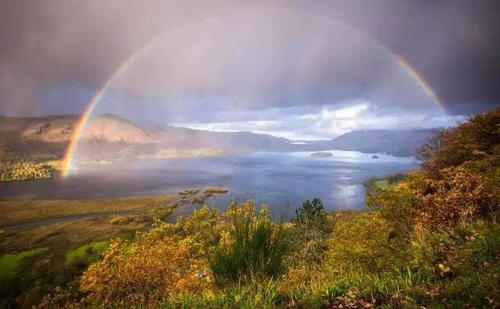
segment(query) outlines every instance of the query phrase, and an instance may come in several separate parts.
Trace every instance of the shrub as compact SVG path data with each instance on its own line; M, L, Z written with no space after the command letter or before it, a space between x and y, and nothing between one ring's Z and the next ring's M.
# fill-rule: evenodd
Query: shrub
M322 203L319 199L313 199L312 201L306 200L300 208L296 210L296 215L293 221L293 226L290 231L292 235L295 254L292 258L297 265L297 261L302 261L305 265L314 266L323 260L323 254L326 249L326 239L331 230L327 220L327 216Z
M416 171L409 173L403 182L393 187L375 191L369 195L366 202L367 206L379 210L384 218L393 225L397 234L407 238L411 236L415 224L428 229L435 230L451 229L470 220L487 216L493 212L495 203L490 192L484 184L483 178L478 174L463 167L443 169L440 173L441 177L437 179L429 177L426 173Z
M349 272L353 270L369 272L378 272L392 269L400 262L399 257L402 252L398 252L399 248L395 247L391 238L391 233L394 231L390 224L377 212L365 212L351 219L337 223L334 229L332 236L328 242L328 264L334 273L341 272Z
M450 254L453 250L455 244L447 235L430 231L423 229L417 229L413 237L412 237L408 252L409 258L409 265L414 269L418 269L422 272L430 276L444 274L444 267L448 264L448 260L452 258ZM442 269L438 268L440 264L443 265Z
M52 177L54 170L51 166L39 163L32 162L28 161L23 161L19 162L1 162L0 169L0 181L13 181L35 179L39 179L48 178Z
M264 207L257 216L253 202L249 201L238 206L234 202L229 206L228 211L223 215L229 226L229 241L218 246L211 264L210 268L215 277L216 281L220 284L227 282L237 282L244 283L256 278L276 278L284 272L284 258L288 250L288 246L285 233L281 225L278 225L270 221L270 212Z
M88 294L87 298L89 302L98 304L121 303L125 305L154 304L157 300L170 298L182 294L196 294L201 293L211 286L211 282L204 261L197 257L197 250L185 242L181 243L168 236L156 237L146 234L133 244L117 240L112 242L102 260L90 266L81 279L81 290Z
M206 257L219 241L224 225L219 218L216 211L205 207L195 211L191 216L178 218L175 224L156 221L155 228L146 233L138 234L135 241L131 243L119 240L112 241L102 260L90 266L81 279L81 291L88 294L86 301L93 304L150 305L160 299L166 299L178 297L182 295L200 295L212 289L213 281L206 263Z
M410 238L413 232L415 212L415 198L414 193L407 184L403 182L392 187L388 187L384 189L375 189L373 193L368 195L366 202L367 208L375 209L380 212L380 216L393 226L394 232L390 237L401 237L406 239Z
M416 198L417 216L417 222L425 227L436 230L442 228L452 228L459 223L463 223L479 217L485 217L492 211L492 204L489 192L486 190L481 176L462 167L448 168L441 171L442 179L436 180L430 178L426 180L426 186L425 190L415 187L414 194Z
M425 161L422 165L424 169L435 177L439 177L439 171L445 168L459 166L466 162L483 159L486 156L495 154L498 155L498 151L497 147L500 141L499 139L500 107L487 113L477 115L465 122L452 129L442 132L439 136L422 147L419 152Z

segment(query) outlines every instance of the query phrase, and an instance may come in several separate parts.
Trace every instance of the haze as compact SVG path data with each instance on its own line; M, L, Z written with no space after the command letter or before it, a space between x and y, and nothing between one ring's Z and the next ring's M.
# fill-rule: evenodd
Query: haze
M301 140L328 139L356 129L433 127L447 127L467 118L470 113L486 110L498 104L500 92L491 86L498 78L500 66L494 55L499 45L496 12L481 5L471 6L467 1L402 3L398 1L374 1L369 3L354 1L317 1L311 2L283 1L240 4L194 1L189 3L153 1L140 5L123 1L83 2L50 1L23 3L5 0L2 4L0 39L2 43L0 83L0 113L15 116L81 113L98 90L121 68L91 116L112 113L150 127L169 125L217 131L250 131Z

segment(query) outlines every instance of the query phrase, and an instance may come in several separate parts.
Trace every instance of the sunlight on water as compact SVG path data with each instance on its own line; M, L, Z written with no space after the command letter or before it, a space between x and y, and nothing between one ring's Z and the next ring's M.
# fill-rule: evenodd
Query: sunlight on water
M13 185L7 184L0 189L1 195L30 195L39 197L76 198L145 195L155 195L175 192L184 188L217 185L229 188L230 194L211 200L209 204L224 209L229 201L252 199L260 203L266 203L276 216L289 216L305 199L321 198L328 209L345 208L363 208L365 196L365 190L362 182L373 176L381 177L387 174L412 169L417 165L416 159L377 154L379 159L372 159L373 155L352 151L340 151L334 150L331 157L311 157L311 152L278 153L274 152L266 152L210 158L192 158L108 163L80 163L74 173L64 182L50 181L26 182Z

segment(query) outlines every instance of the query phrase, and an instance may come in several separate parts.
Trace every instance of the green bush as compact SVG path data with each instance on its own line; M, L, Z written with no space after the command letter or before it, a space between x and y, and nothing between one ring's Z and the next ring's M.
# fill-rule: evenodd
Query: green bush
M292 264L297 264L297 261L302 261L309 265L314 265L320 262L323 258L323 254L327 247L326 244L327 235L331 232L331 228L327 220L327 215L324 209L322 202L317 198L310 201L308 200L304 202L300 208L296 210L296 215L292 222L293 222L293 226L290 230L293 240L292 244L294 248L295 253L292 258L296 262Z
M218 283L231 282L248 282L252 279L261 278L276 278L285 271L284 260L289 248L286 237L285 231L281 225L271 222L269 218L270 214L265 207L256 216L254 204L250 201L238 206L234 204L230 205L226 217L230 226L230 231L231 243L228 245L220 245L215 252L213 260L209 266L215 278Z
M413 193L409 187L404 183L402 183L397 185L383 189L377 189L371 194L369 194L366 200L366 204L369 209L374 209L379 211L382 218L392 226L393 230L392 238L399 237L407 239L410 238L414 230L415 204L415 198Z

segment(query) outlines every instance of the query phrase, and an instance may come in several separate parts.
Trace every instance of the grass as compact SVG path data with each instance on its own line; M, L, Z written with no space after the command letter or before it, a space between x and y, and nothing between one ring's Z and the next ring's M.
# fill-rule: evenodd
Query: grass
M94 199L62 200L38 200L8 199L0 200L0 226L12 225L25 223L52 218L77 215L106 213L113 212L138 212L166 205L176 199L177 195L165 195L163 196L151 196L137 197Z
M1 280L0 283L5 283L4 279L5 280L10 280L15 277L21 261L26 258L42 253L48 250L48 247L39 248L28 250L18 253L4 254L0 259L0 276Z
M109 241L101 241L99 242L94 242L86 244L77 248L68 250L66 254L65 261L66 265L77 263L85 265L89 265L97 260L107 248L109 245Z
M116 198L65 200L0 199L0 253L22 252L18 256L14 254L5 255L0 261L0 282L5 281L8 288L0 289L0 298L8 299L10 304L14 304L17 296L24 295L30 299L28 303L36 306L43 295L49 293L57 286L64 286L79 276L86 267L99 258L111 239L118 238L130 240L135 238L136 233L150 228L153 217L164 219L171 216L175 208L191 202L198 195L187 196L180 194L171 195ZM45 225L20 229L1 227L55 218L87 214L103 215L92 218L82 218L50 223ZM30 263L18 263L30 253ZM41 246L48 254L38 255L37 251ZM7 282L5 273L10 273L11 279ZM131 212L134 214L120 214L120 212ZM187 190L194 193L194 188ZM0 300L0 308L4 304ZM201 194L200 199L205 198ZM118 214L108 215L114 212Z
M379 180L375 181L375 186L378 188L383 189L387 188L390 184L388 180L386 179L381 179L383 180Z
M5 233L0 239L0 252L22 252L18 255L8 254L0 259L0 298L8 299L10 304L14 304L17 296L24 295L29 298L28 305L37 305L43 295L49 293L57 286L64 286L79 276L84 269L92 262L97 260L110 239L118 237L125 239L133 239L137 231L145 230L148 224L131 222L122 224L112 224L107 217L56 223L14 233ZM19 263L29 255L31 257L29 263ZM5 270L10 275L9 280L4 274ZM42 246L42 249L31 249ZM17 264L17 268L12 266Z
M394 174L390 174L384 177L380 178L376 177L372 177L369 179L363 182L364 186L365 186L368 193L373 193L375 189L386 189L393 185L394 185L400 182L404 179L404 174L400 173L396 173Z
M254 276L261 278L266 277L270 278L279 276L284 269L283 258L286 254L289 248L285 233L281 225L275 225L264 216L260 216L256 218L251 216L245 216L233 220L229 223L232 227L231 232L234 242L231 246L221 246L217 248L215 256L210 266L210 268L218 283L227 282L241 283L255 278Z
M203 204L203 203L205 199L205 197L201 196L197 196L193 197L193 198L191 202L194 204Z
M201 190L198 188L188 188L190 189L185 189L179 192L180 195L195 195Z
M209 194L226 193L230 190L227 189L222 187L214 186L209 186L211 187L207 187L204 189L204 193L205 195Z

